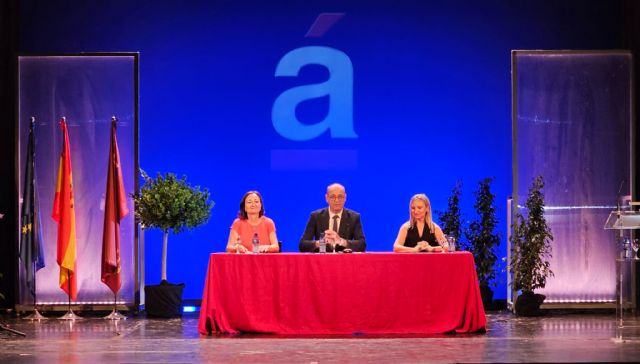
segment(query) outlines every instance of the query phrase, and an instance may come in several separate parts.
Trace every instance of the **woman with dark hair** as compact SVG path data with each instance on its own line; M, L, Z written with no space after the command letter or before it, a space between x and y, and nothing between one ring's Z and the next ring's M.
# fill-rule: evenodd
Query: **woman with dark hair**
M272 219L264 216L264 207L262 198L259 192L255 191L250 191L245 193L240 203L240 210L231 227L226 251L232 253L246 253L254 251L252 242L256 237L259 241L258 249L260 253L273 252L278 252L279 248L275 225Z
M399 232L393 247L394 252L438 252L447 251L448 247L446 239L440 227L433 222L431 206L428 197L424 194L415 194L410 201L410 220L402 225Z

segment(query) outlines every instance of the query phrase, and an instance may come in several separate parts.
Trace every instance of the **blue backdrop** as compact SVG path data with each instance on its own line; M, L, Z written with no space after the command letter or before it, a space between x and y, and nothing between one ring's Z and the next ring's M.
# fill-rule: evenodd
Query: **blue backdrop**
M502 240L499 257L506 256L506 201L511 189L511 111L510 50L515 49L596 49L621 47L620 2L614 1L564 1L397 1L362 2L328 1L117 1L103 2L23 0L21 4L20 51L25 52L67 52L140 51L140 164L148 173L167 172L187 175L190 183L209 188L216 205L207 225L169 239L168 275L171 282L186 282L185 298L201 297L209 252L222 251L243 193L254 188L263 194L267 215L274 219L285 251L295 251L310 211L324 206L325 186L336 181L347 186L347 206L361 212L369 251L390 251L399 226L408 219L408 198L421 191L430 196L434 210L444 210L451 190L457 180L464 181L462 206L467 219L473 218L473 193L480 179L493 175ZM147 283L159 282L161 234L147 231ZM506 276L500 273L496 298L506 297Z

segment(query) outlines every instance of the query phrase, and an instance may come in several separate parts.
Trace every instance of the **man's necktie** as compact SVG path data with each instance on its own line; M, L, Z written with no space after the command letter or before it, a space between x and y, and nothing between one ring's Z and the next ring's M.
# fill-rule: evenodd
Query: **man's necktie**
M338 231L338 223L339 215L335 215L332 217L333 221L332 229L337 235ZM337 244L337 242L335 242L334 245L334 252L336 252Z

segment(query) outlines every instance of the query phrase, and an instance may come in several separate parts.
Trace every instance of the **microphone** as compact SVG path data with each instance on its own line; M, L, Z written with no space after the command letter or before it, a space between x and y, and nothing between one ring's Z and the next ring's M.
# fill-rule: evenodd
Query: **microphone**
M625 180L623 179L620 184L618 192L618 195L620 195L622 191L622 189L624 185Z
M619 189L617 195L617 209L620 213L621 208L620 204L622 188L623 188L625 180L623 179L620 184Z

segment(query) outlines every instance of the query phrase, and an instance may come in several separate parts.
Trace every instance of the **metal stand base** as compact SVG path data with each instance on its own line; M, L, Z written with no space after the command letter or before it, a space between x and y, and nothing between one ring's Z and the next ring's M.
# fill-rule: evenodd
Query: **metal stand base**
M126 320L127 318L127 317L121 314L115 309L111 312L111 313L103 318L103 319L108 320Z
M29 315L22 318L22 319L27 320L44 320L48 319L48 318L44 316L36 309L34 309L33 313Z
M82 319L83 318L77 315L71 310L69 310L65 315L59 318L61 320L71 320L73 321Z

